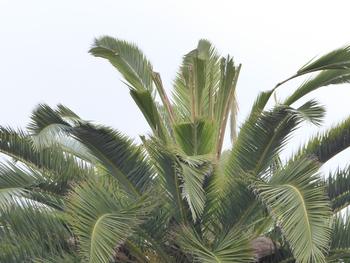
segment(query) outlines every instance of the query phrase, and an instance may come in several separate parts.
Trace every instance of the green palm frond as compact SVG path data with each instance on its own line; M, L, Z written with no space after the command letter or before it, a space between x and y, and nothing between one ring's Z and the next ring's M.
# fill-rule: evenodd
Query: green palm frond
M193 122L188 122L176 124L174 127L175 138L177 143L186 154L190 156L199 155L203 155L208 154L213 152L215 145L215 123L212 121L203 119L201 120L196 120Z
M324 70L319 73L314 77L308 79L302 83L292 95L287 98L283 104L290 105L299 99L311 92L321 87L336 84L342 84L350 82L350 69L339 69L335 70L333 69L331 70ZM350 65L350 59L349 61L349 67Z
M90 124L82 124L73 129L73 136L76 138L89 149L90 153L96 157L103 166L106 171L120 182L126 190L134 194L139 195L147 189L150 185L152 183L153 173L141 149L133 144L131 140L111 128L99 126L96 127Z
M27 188L39 183L40 181L36 173L31 173L14 165L10 163L4 164L6 163L0 163L0 207L7 204L8 202L12 202L14 198L19 198L25 194Z
M37 258L33 260L33 263L58 263L56 262L63 263L81 263L82 261L79 256L78 256L74 254L65 253L61 255L49 255L51 256Z
M146 220L148 214L153 206L143 197L135 201L131 202L121 190L113 192L110 184L108 185L103 181L91 181L75 188L69 199L68 205L69 221L72 226L73 233L78 237L80 248L80 255L88 262L110 262L111 256L115 248L124 244L128 238L133 234L137 226Z
M96 39L91 50L90 48L90 53L95 56L107 59L121 74L127 82L132 97L140 109L153 131L155 135L164 140L166 140L167 134L165 133L164 124L157 109L153 84L153 71L150 63L143 54L135 45L127 42L106 36Z
M298 262L304 263L315 262L326 262L324 256L328 249L331 234L330 223L330 211L329 204L325 196L325 191L322 185L319 177L315 174L320 166L312 160L302 159L290 164L274 175L269 182L257 181L252 185L257 194L268 208L270 212L281 229L284 236L289 243L294 255Z
M0 244L4 245L7 244L7 248L11 253L11 249L14 257L19 256L29 259L35 257L59 254L68 247L68 243L71 236L70 232L65 225L66 222L62 219L62 214L58 211L47 207L32 201L27 201L22 199L18 205L13 203L0 208L0 227L4 234L4 236L0 238Z
M322 123L325 115L326 110L325 110L324 106L320 105L317 101L313 100L310 100L305 103L297 109L297 112L301 115L303 119L319 127Z
M350 68L350 46L346 46L342 47L328 53L318 58L314 59L310 61L301 68L298 70L298 74L303 74L320 70L337 69L346 69Z
M327 258L329 263L330 262L338 263L342 262L347 263L350 261L350 222L348 216L348 211L343 215L337 215L334 219L332 237L330 252Z
M169 202L173 207L172 211L173 215L178 222L187 222L187 217L185 207L185 203L182 197L181 190L180 185L181 187L182 182L181 178L178 173L179 169L179 164L178 159L176 155L173 150L166 147L159 141L152 137L149 141L142 137L145 148L150 157L150 161L155 168L157 172L157 179L159 179L164 190L167 202Z
M157 105L152 97L150 92L148 91L137 91L131 90L130 93L132 97L140 109L142 113L152 129L153 133L157 136L164 141L168 141L167 140L168 135L165 128L164 120L162 119L157 107Z
M180 114L180 120L185 121L193 120L195 117L206 116L212 118L213 116L213 107L214 99L213 97L218 87L220 76L219 57L216 50L209 41L203 39L198 42L197 48L193 50L184 56L183 61L176 78L174 82L174 86L173 97L175 106Z
M200 218L201 218L206 200L204 185L205 178L209 172L207 165L198 166L194 165L185 164L181 164L181 173L183 181L182 188L182 194L184 199L186 200L191 212L194 223Z
M330 199L333 211L337 212L348 206L350 203L350 167L348 167L344 169L338 169L334 174L330 173L328 177L325 182L327 189L328 195Z
M140 49L133 44L125 41L116 39L108 36L103 36L95 40L93 45L89 52L96 57L99 57L107 59L120 72L124 78L129 84L131 89L138 91L142 91L147 90L153 93L152 76L152 65L146 58Z
M294 158L298 158L304 156L308 156L312 158L316 158L319 162L324 163L336 155L350 146L350 118L347 119L323 133L318 134L303 146L298 152Z
M194 262L212 263L214 262L218 263L241 262L252 262L253 258L252 251L250 245L249 239L249 235L241 233L237 230L234 229L224 234L210 246L205 244L205 243L198 234L194 230L187 226L182 226L181 230L177 235L177 239L179 243L181 248L185 250L188 254L194 257Z
M0 127L0 152L10 157L15 161L23 164L34 171L37 171L45 176L51 183L52 188L51 189L58 193L65 193L70 187L70 183L81 180L91 175L92 171L90 167L86 163L79 160L75 157L62 151L62 149L58 147L52 147L46 148L38 152L33 145L30 136L22 131L16 131L8 128ZM66 165L62 165L63 162Z

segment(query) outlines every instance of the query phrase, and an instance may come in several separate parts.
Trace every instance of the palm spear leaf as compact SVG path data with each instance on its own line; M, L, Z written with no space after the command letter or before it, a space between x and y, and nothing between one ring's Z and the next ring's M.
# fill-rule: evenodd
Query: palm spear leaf
M302 97L315 90L321 87L337 84L350 83L350 69L340 69L336 70L332 69L330 70L324 70L313 78L310 78L300 85L296 91L290 96L286 100L283 104L290 105ZM350 59L349 61L349 67L350 65Z
M239 107L238 108L238 103L236 93L235 91L233 100L232 102L230 118L230 135L231 143L233 144L237 136L237 118Z
M188 122L176 124L174 127L175 137L177 143L186 154L190 156L197 155L204 155L213 152L215 144L215 126L213 121L203 119L201 120L196 120L193 122Z
M73 136L76 138L89 149L90 153L94 155L100 162L109 174L116 178L126 190L138 196L148 188L152 182L153 174L143 153L140 148L133 145L132 141L111 128L100 126L96 127L89 124L82 124L73 129Z
M198 42L197 48L184 56L183 63L180 68L174 83L174 88L173 95L175 106L180 114L180 120L185 121L193 120L195 117L206 116L211 118L213 117L214 103L215 102L214 95L217 90L220 76L219 57L216 50L209 41L203 39Z
M78 236L81 250L81 255L87 262L110 262L111 256L115 248L125 243L127 239L134 233L136 227L140 225L145 219L151 208L149 201L142 198L132 203L128 199L122 191L112 192L112 186L103 181L90 181L76 188L70 197L68 207L68 212L70 216L73 232Z
M194 262L198 262L211 263L215 262L219 263L240 262L252 262L253 258L247 233L243 234L238 231L234 229L221 236L212 246L205 245L205 243L201 238L194 230L187 226L183 226L177 234L177 239L179 243L181 248L194 257Z
M302 159L290 164L273 176L269 182L256 181L253 186L256 192L263 202L268 207L270 212L282 230L284 236L289 243L295 257L297 261L302 263L317 262L325 262L325 255L328 249L331 234L330 225L330 212L329 205L325 197L324 189L319 178L315 174L320 166L312 160Z
M240 73L241 65L237 67L234 66L234 60L228 56L226 60L222 60L221 69L221 76L219 86L220 87L217 91L216 95L214 108L215 120L217 120L217 140L216 153L219 158L222 148L225 135L226 127L229 115L233 108L236 107L235 102L235 92L239 74Z

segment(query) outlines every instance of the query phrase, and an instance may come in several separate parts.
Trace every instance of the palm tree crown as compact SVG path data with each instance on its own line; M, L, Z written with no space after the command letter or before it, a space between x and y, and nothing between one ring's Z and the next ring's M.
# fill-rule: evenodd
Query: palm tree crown
M350 248L349 221L346 213L339 212L348 206L350 199L350 173L348 168L325 177L320 175L319 169L323 164L350 145L350 118L336 126L313 137L284 163L279 156L295 130L301 127L305 121L320 126L326 110L315 100L309 100L297 108L294 103L319 87L350 82L350 46L343 47L311 61L298 70L296 74L257 96L250 113L240 128L236 128L237 110L236 87L241 67L230 56L222 57L208 40L200 40L197 47L185 56L176 77L171 98L166 93L160 76L140 50L131 43L105 36L95 40L90 52L94 56L106 59L120 72L131 96L150 126L152 134L141 137L142 144L138 145L116 130L81 119L78 115L63 105L52 108L47 105L39 105L33 112L26 131L0 127L0 152L8 157L0 166L0 262L90 262L94 263L123 262L221 262L298 262L303 263L350 262ZM311 73L311 77L304 81L287 99L270 107L266 105L276 89L287 81ZM229 127L232 147L223 151L225 132Z

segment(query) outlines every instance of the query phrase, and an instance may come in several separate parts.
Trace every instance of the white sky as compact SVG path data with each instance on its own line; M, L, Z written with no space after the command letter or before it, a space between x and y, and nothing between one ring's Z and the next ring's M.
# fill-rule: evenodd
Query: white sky
M350 42L350 1L305 1L240 0L236 1L178 0L174 1L162 0L94 0L62 0L58 1L38 0L0 0L0 124L18 127L24 127L28 122L31 110L41 101L54 106L59 102L71 108L84 118L112 126L134 138L149 131L147 124L129 96L127 88L120 82L120 77L106 61L92 57L87 52L94 38L106 34L137 43L152 62L155 69L161 73L164 82L169 90L182 56L196 46L197 39L206 38L212 41L223 55L230 54L243 65L238 86L238 94L240 105L240 121L244 119L254 99L259 91L270 89L278 82L294 73L297 69L314 56L322 54ZM308 98L317 98L327 107L328 111L325 123L326 127L343 119L349 114L350 85L323 88L321 91L312 93ZM294 148L315 130L310 127L299 132L293 142ZM284 97L296 86L296 81L289 85L283 86L278 93L279 97ZM350 159L350 152L347 151L334 161L344 163Z

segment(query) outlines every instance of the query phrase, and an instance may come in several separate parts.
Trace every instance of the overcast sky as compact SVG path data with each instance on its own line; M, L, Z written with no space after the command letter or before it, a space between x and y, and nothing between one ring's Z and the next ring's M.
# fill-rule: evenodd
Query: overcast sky
M194 48L199 38L206 38L213 42L223 55L232 54L236 61L243 64L238 86L238 95L240 107L240 122L243 121L254 99L259 91L270 89L278 82L291 75L311 58L346 44L350 44L350 1L298 1L242 0L238 1L210 0L147 0L143 1L131 0L69 0L52 1L46 0L0 0L0 125L23 127L28 123L30 112L39 103L45 102L53 106L62 103L77 112L81 117L112 126L134 138L149 131L147 124L129 96L127 88L120 82L120 77L113 67L103 60L92 57L87 52L94 38L103 35L108 35L134 42L142 49L151 61L155 70L160 72L168 90L172 89L171 84L183 54ZM323 126L327 127L345 118L350 112L350 85L343 85L324 88L311 94L308 98L316 98L327 107L327 116ZM293 147L305 140L306 136L312 134L316 130L309 126L297 134L293 141ZM281 87L277 97L283 98L295 88L298 82ZM347 151L334 161L343 164L350 159L350 152Z

